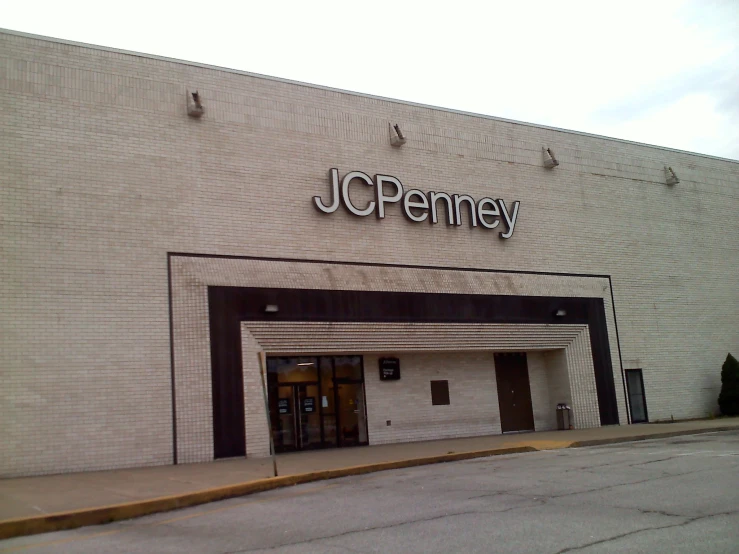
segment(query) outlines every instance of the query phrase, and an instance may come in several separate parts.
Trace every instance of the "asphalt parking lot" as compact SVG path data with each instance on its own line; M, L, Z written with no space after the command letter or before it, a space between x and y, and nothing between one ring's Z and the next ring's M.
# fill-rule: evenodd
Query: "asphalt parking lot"
M739 553L739 432L731 431L587 448L568 449L486 458L391 471L308 484L109 525L0 541L0 552L109 553L130 552L153 553L362 553L509 552L566 553L610 552Z

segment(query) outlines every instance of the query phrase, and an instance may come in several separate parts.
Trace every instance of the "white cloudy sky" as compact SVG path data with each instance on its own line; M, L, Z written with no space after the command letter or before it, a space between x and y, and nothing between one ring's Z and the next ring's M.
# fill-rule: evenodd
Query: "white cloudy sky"
M305 1L177 2L128 0L123 2L41 1L7 2L0 14L0 27L26 32L200 62L377 95L638 141L735 159L739 159L739 0L541 1L465 1Z

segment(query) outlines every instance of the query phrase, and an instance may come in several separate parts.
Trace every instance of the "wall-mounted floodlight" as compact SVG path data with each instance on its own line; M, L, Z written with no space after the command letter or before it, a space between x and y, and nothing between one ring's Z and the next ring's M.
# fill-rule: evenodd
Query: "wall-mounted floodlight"
M565 309L557 309L554 314L555 317L563 317L567 315L567 313Z
M391 146L399 147L406 143L406 138L398 124L390 124L390 136Z
M276 313L280 310L278 305L269 304L264 307L263 310L266 313Z
M187 111L189 116L196 118L198 118L202 116L204 112L204 108L201 101L201 98L198 91L192 92L188 91L187 96Z
M674 171L671 167L665 166L664 165L665 179L667 185L674 185L680 183L679 179Z
M553 151L549 148L544 148L543 146L542 150L543 156L543 161L544 167L550 169L555 167L559 165L559 163L555 156Z

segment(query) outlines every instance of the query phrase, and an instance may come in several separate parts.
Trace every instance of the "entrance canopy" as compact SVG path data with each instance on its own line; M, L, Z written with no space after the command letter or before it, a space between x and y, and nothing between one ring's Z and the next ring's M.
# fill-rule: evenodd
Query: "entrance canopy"
M482 269L439 268L215 256L172 254L170 260L172 328L171 336L176 449L178 462L196 462L225 457L262 454L268 451L267 419L260 390L258 352L271 356L323 356L353 354L364 356L368 379L364 384L372 388L378 357L398 354L400 358L431 356L419 362L426 373L453 367L468 387L474 388L469 371L494 382L492 352L539 352L529 358L536 416L536 390L546 390L551 372L539 372L536 367L564 367L567 383L577 381L571 390L588 390L575 415L579 427L627 422L624 392L612 371L621 365L609 277L600 275L539 274ZM386 425L386 417L368 432L370 444L383 434L401 439L400 427ZM466 397L472 418L484 416L475 402ZM457 352L467 353L462 358L478 360L463 372ZM497 429L481 426L475 432L494 433ZM424 424L428 439L439 438ZM405 373L399 386L409 385ZM596 394L590 394L594 374ZM452 403L457 385L451 383Z
M241 322L246 426L246 456L269 456L269 432L260 385L259 352L265 352L268 356L308 354L320 355L337 354L393 354L405 352L489 352L562 351L561 363L555 369L561 386L569 390L577 429L600 426L595 380L588 325L504 324L369 323L359 322L260 322Z

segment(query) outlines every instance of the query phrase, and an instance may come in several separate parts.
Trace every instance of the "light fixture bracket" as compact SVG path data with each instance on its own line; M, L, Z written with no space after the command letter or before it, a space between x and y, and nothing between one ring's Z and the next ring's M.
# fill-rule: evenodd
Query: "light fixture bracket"
M200 95L198 91L190 92L189 90L187 93L187 112L190 117L196 118L200 118L204 113L204 108L202 104Z
M551 169L559 165L559 163L553 151L549 148L543 147L542 149L543 159L543 163L545 168Z
M396 147L400 147L406 143L406 138L404 134L400 128L399 124L394 124L390 123L390 141L392 146Z
M667 185L677 185L680 181L678 177L672 168L667 166L664 166L665 177L665 181Z

